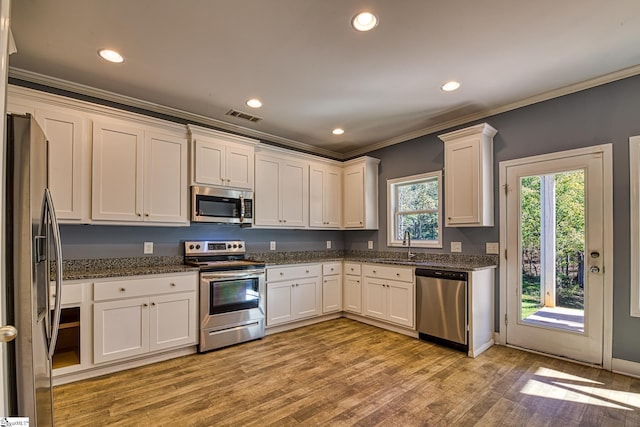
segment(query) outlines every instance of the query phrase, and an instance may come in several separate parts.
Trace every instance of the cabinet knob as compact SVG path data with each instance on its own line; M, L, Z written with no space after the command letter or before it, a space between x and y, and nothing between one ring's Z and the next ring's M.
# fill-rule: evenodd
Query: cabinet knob
M306 270L305 273L308 274L309 272L309 270Z
M325 280L324 279L324 283L327 283L329 281Z
M140 213L136 213L136 214L139 218L141 215Z
M294 285L297 287L300 285L298 284Z
M291 287L295 287L295 284L292 284Z
M282 276L285 274L282 272L279 273L281 277Z
M284 222L285 223L286 223L286 219L282 221Z
M401 273L396 273L396 277L397 275L399 278L400 274Z
M157 304L154 302L152 302L151 305L154 306Z
M143 307L147 307L149 305L147 303L143 303Z
M119 290L120 292L124 292L127 290L124 288L120 288Z
M371 271L375 274L378 272L375 270Z
M149 213L145 213L145 217L149 217Z
M330 271L334 271L334 268L330 268Z
M172 287L175 287L177 285L174 283L170 283L171 288Z

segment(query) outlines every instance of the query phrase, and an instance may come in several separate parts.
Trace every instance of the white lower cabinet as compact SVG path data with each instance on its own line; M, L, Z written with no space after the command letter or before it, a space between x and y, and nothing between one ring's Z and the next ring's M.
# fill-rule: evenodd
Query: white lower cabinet
M94 353L93 362L96 364L143 355L150 353L177 347L192 345L197 343L197 315L196 294L197 278L195 273L184 275L168 275L103 282L94 284L93 324L93 347Z
M272 326L302 319L316 316L322 313L322 302L321 264L268 267L266 274L266 284L267 294L266 298L267 326Z
M413 268L394 267L363 264L363 315L414 329L415 325L415 288Z
M324 314L342 311L342 286L343 282L342 277L342 262L323 263L322 297L322 313Z
M344 267L343 305L344 311L360 314L362 313L362 286L361 265L359 264L345 262Z

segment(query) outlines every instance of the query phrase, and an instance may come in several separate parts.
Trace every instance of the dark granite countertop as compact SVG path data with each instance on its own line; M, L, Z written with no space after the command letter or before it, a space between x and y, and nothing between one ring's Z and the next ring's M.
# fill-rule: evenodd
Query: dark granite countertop
M63 261L63 280L82 280L103 278L133 276L156 274L179 273L183 272L198 271L196 267L184 265L182 256L177 257L140 257L97 259L67 260Z
M498 255L477 255L417 253L415 258L410 261L403 257L406 253L400 252L352 251L328 250L326 251L275 252L255 253L246 254L248 259L264 261L267 266L276 265L348 261L362 263L373 263L424 268L434 268L455 271L472 271L498 267ZM182 255L172 257L139 257L96 259L68 260L63 261L63 280L86 280L103 278L175 273L198 271L196 267L184 265Z

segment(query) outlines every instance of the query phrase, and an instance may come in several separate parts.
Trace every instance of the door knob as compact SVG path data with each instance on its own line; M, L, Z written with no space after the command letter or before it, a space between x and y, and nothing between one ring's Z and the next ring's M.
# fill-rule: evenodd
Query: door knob
M593 267L590 267L590 272L593 273L599 273L600 271L599 267L595 266L591 266Z
M0 327L0 342L8 342L12 341L16 338L17 334L17 330L14 326L8 325Z

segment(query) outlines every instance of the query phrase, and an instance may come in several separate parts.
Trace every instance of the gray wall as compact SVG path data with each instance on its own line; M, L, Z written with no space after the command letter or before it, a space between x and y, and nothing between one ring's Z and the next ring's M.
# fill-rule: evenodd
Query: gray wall
M451 241L462 241L464 253L477 254L484 253L484 242L499 241L498 180L499 161L607 143L613 143L614 256L613 275L614 284L613 357L640 363L640 340L638 336L640 318L630 317L630 275L629 170L628 137L640 134L640 75L630 78L522 108L458 127L461 128L486 121L499 131L494 140L495 228L443 228L444 249L432 252L448 252ZM443 169L443 145L436 135L428 135L400 144L367 153L381 160L379 188L380 200L380 232L345 232L345 249L361 249L366 246L366 240L374 240L377 247L384 249L386 244L386 179ZM497 292L499 291L498 276L496 271ZM454 128L439 133L446 133Z
M343 250L343 231L272 230L248 228L230 225L206 224L194 224L189 227L106 226L92 225L61 225L61 236L63 243L63 259L69 259L132 257L143 256L143 242L154 242L154 256L184 256L183 240L246 240L247 252L269 252L269 241L276 241L277 252L294 251L325 250L327 240L332 240L332 249Z

